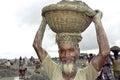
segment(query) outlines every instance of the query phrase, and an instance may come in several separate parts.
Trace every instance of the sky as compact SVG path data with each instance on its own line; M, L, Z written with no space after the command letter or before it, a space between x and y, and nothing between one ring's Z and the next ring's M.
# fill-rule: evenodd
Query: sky
M46 6L51 4L55 4L61 0L0 0L0 58L6 58L10 59L15 58L19 58L20 56L29 58L32 56L37 57L36 53L32 46L35 35L41 23L42 16L41 15L42 8ZM102 23L106 32L108 39L110 47L115 46L113 45L120 46L120 35L119 37L120 31L120 8L119 10L120 4L120 0L81 0L84 2L94 10L97 9L101 10L103 13ZM80 43L81 53L97 53L98 51L98 46L96 38L95 26L92 22L90 25L82 34L83 39L82 40ZM47 26L43 40L43 48L53 57L58 57L58 53L57 50L58 50L57 46L55 42L55 33L51 31L51 29Z

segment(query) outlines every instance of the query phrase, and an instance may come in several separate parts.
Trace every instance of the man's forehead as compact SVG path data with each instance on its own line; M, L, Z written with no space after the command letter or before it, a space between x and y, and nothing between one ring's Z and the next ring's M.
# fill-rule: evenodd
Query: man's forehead
M58 46L60 47L58 48L69 48L76 47L74 45L66 44L62 44Z

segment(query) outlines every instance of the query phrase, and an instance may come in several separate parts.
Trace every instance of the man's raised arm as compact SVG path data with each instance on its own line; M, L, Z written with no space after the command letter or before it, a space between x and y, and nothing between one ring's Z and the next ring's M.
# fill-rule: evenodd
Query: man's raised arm
M41 62L43 61L47 54L47 53L42 47L42 41L44 34L46 26L46 21L44 17L43 18L43 19L39 28L34 39L33 46Z
M99 47L99 53L94 59L93 57L92 63L96 70L99 71L100 71L104 64L106 59L110 52L109 44L107 39L106 34L103 27L101 20L102 16L102 12L98 10L96 10L96 14L97 13L93 18L93 21L95 25L96 32L98 45Z

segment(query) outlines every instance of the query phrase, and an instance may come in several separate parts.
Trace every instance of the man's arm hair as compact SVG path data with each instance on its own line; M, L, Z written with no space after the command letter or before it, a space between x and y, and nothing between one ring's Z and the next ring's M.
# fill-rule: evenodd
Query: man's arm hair
M102 16L102 12L101 12L98 10L96 10L97 14L95 15L93 19L95 19L93 21L95 24L96 33L97 37L97 40L99 48L99 53L94 59L93 57L92 63L96 70L99 71L100 71L104 64L107 57L110 53L109 43L108 42L107 37L102 24L101 20Z
M46 21L44 17L43 18L43 19L39 28L34 39L33 46L33 47L35 50L37 54L37 55L42 63L42 61L43 61L47 54L47 53L42 47L42 42L45 30L46 26Z

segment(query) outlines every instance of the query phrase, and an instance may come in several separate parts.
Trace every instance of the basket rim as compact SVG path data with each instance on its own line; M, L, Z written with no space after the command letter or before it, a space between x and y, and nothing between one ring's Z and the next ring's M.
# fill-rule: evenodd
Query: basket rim
M88 16L93 16L97 13L95 11L88 6L85 2L79 1L62 1L56 4L53 4L46 6L42 9L42 16L45 16L45 12L46 13L50 11L58 11L56 10L61 11L65 10L68 11L76 11L81 13L81 12L86 14Z

